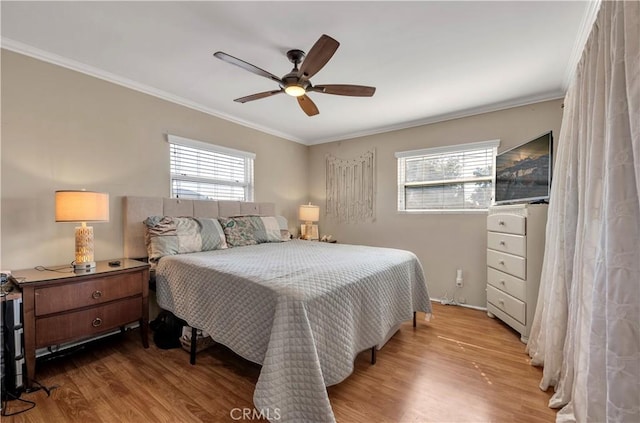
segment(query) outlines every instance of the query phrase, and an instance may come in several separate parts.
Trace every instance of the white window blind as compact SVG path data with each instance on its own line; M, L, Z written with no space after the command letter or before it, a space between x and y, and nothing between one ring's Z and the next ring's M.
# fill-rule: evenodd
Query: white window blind
M248 201L253 201L253 165L255 154L188 139L172 135L168 135L170 152L171 196L177 198Z
M494 174L495 160L499 140L402 152L396 153L398 172L398 211L427 211L488 209L493 196L495 176Z

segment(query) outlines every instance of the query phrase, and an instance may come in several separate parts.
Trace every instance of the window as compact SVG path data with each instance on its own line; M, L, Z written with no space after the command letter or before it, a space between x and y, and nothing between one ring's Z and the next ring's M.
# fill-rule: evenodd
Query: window
M489 207L493 195L495 158L499 140L402 152L396 153L398 165L398 211L445 211L483 210Z
M171 197L178 198L221 200L253 201L253 162L255 158L255 154L170 135L168 135L170 152Z

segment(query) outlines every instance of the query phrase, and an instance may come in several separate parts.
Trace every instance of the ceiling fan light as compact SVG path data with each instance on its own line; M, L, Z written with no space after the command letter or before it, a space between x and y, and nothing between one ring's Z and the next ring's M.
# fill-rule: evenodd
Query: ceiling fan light
M306 92L306 91L302 86L298 85L290 85L286 87L285 88L285 93L291 96L298 97L303 96Z

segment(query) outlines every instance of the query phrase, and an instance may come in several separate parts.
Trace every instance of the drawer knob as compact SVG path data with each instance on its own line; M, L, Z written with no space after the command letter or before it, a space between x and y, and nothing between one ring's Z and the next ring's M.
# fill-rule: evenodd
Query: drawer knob
M102 294L102 292L98 290L97 290L92 293L92 297L93 299L97 299L101 298Z
M504 265L505 264L504 260L500 260L499 263L500 265Z
M497 223L501 226L504 226L505 224L506 223L502 220L501 220Z
M503 308L504 306L504 301L503 299L499 299L499 303Z
M505 285L506 284L505 280L500 280L500 284Z
M501 240L499 243L500 245L505 246L506 245L505 241Z
M98 317L96 317L92 322L92 326L97 328L97 327L101 326L102 323L102 319Z

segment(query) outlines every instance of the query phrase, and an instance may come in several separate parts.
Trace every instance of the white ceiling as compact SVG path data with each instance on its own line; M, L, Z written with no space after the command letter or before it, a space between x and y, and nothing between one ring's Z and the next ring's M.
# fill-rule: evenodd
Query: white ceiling
M309 145L403 128L502 108L562 97L578 60L593 19L597 3L584 1L412 2L1 2L2 47L75 69L275 135ZM323 32L342 43L330 62L311 79L315 85L345 83L378 87L371 99L310 93L321 114L308 118L292 97L279 95L243 104L232 101L236 98L259 92L278 89L278 84L212 57L219 49L281 77L293 68L284 53L293 47L307 52Z

